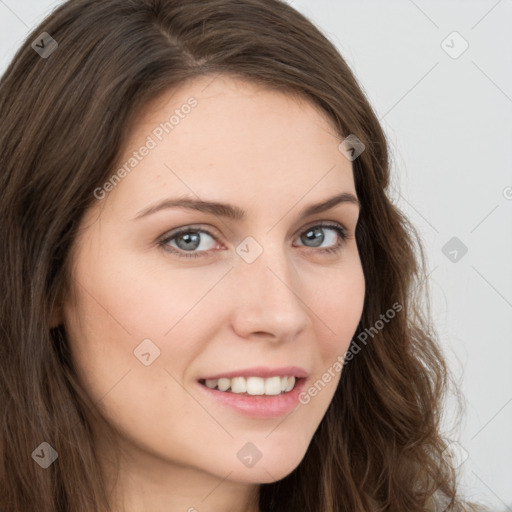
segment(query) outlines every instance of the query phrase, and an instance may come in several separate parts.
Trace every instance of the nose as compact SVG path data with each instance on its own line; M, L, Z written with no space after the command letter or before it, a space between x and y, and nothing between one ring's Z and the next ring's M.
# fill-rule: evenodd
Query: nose
M276 341L292 340L307 328L311 321L307 301L307 297L303 297L300 276L287 260L284 251L272 251L265 251L253 262L249 264L241 260L236 262L235 267L232 272L233 294L232 313L231 320L233 328L238 335L244 338L263 337Z

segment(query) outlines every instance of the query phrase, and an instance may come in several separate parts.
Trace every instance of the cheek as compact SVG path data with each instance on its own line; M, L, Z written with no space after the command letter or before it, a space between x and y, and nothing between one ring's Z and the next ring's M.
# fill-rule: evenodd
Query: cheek
M74 290L75 301L67 303L64 308L65 324L73 361L81 380L87 388L92 400L96 402L118 385L126 374L142 364L135 357L134 350L145 339L150 339L163 329L150 316L157 306L157 299L154 290L145 288L141 280L140 269L113 255L106 244L102 250L93 250L91 246L85 246L74 269L72 286Z
M318 332L322 332L320 348L325 363L334 360L339 355L343 355L347 349L359 323L363 311L365 295L365 279L359 257L349 259L336 270L330 270L323 279L321 288L318 281L310 284L313 288L310 296L316 297L311 308L318 323Z
M139 253L122 252L95 268L91 286L98 287L97 292L109 311L116 312L116 317L128 330L140 337L170 337L170 333L181 324L197 314L196 309L213 288L219 283L229 267L219 265L211 266L196 266L186 263L179 265L175 260L168 262L164 255L157 254L155 250L152 254L145 256ZM209 310L200 307L202 318Z
M152 337L161 338L166 335L190 313L208 291L219 279L222 273L211 271L203 271L199 268L175 268L170 271L169 266L163 265L161 261L155 262L153 258L124 251L110 252L104 249L100 258L93 255L99 252L90 250L81 257L80 264L76 267L75 280L76 290L81 299L80 313L93 331L103 330L104 335L109 332L118 331L134 341Z
M356 331L363 311L365 294L365 279L359 257L347 257L342 265L334 271L330 269L329 273L323 273L321 279L307 280L312 289L310 297L314 297L311 316L314 320L315 344L315 374L311 376L300 397L301 406L313 417L320 419L327 409L333 397L342 374L344 358Z
M110 253L107 249L102 254L109 255L101 259L93 257L98 251L87 250L83 252L74 272L74 288L78 304L64 308L66 330L70 341L70 348L75 365L93 398L99 399L129 371L134 372L149 370L143 363L148 361L152 369L158 369L162 378L150 384L145 373L140 379L155 390L164 390L170 378L163 370L168 369L175 377L181 380L188 365L203 348L204 336L204 325L218 316L219 303L206 296L225 273L225 269L205 271L198 267L175 269L170 273L168 268L136 256Z
M77 304L64 308L65 323L72 359L79 378L92 402L97 406L108 423L131 442L142 446L147 440L152 447L165 446L169 438L182 438L188 431L195 437L198 423L187 419L198 414L198 407L181 388L183 376L190 361L200 349L196 347L190 323L178 321L186 312L187 301L177 301L173 289L167 290L161 281L148 279L142 272L135 272L118 259L117 265L99 265L77 268L75 283ZM183 422L175 422L177 409ZM155 428L148 427L149 417ZM185 335L187 343L182 342Z

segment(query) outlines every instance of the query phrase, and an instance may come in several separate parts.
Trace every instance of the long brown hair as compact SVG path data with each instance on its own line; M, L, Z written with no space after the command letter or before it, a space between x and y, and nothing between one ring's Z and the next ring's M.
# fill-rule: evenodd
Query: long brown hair
M30 33L0 80L0 155L0 249L2 293L0 300L0 401L3 413L0 428L0 508L10 512L109 511L109 489L105 490L94 448L90 419L93 409L72 368L64 327L50 328L51 313L69 288L71 251L83 213L96 201L94 190L110 178L135 120L148 101L196 76L227 74L247 79L272 89L301 95L324 110L335 124L341 141L351 133L363 142L366 148L352 163L357 194L362 206L356 236L366 282L364 310L351 347L354 356L344 367L337 391L299 466L281 481L260 485L260 509L271 512L395 511L408 512L429 510L435 492L445 497L445 506L458 511L465 507L456 492L455 471L442 454L447 445L440 433L442 401L451 380L419 290L424 290L425 266L422 245L414 228L388 197L390 164L386 138L370 105L347 64L335 48L308 19L281 0L69 0L60 6ZM45 441L59 453L58 461L42 471L30 454ZM400 312L381 329L374 326L394 303L400 305ZM365 332L374 334L356 355L354 348Z

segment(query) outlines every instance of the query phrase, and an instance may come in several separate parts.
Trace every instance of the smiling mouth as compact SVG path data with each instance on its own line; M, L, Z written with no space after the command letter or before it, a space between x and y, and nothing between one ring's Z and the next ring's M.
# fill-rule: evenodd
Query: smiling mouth
M288 376L282 377L277 376L268 378L256 377L240 377L212 379L200 379L198 382L202 385L212 390L226 393L237 394L243 396L270 396L283 395L288 393L296 387L297 383L305 379L292 376Z

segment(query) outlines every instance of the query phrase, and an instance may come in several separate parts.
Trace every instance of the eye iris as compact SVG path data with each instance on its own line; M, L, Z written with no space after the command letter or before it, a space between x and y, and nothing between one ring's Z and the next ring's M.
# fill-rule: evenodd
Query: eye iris
M199 246L200 242L200 237L198 233L189 234L191 233L181 233L176 238L176 244L179 248L184 250L191 249L195 249ZM185 240L185 246L180 246L179 240ZM192 245L189 244L192 243Z
M301 238L302 242L306 239L314 242L314 247L321 245L324 239L324 234L322 230L322 228L316 227L316 228L308 230Z

